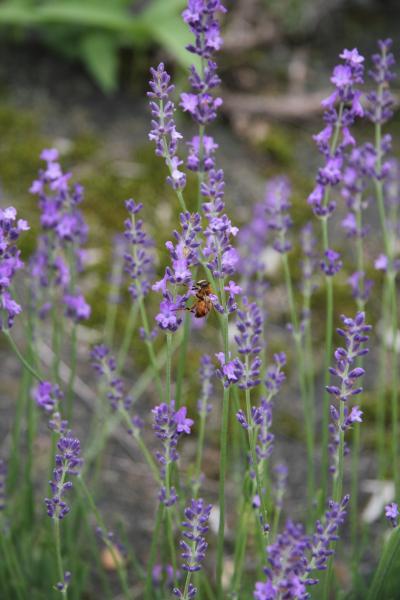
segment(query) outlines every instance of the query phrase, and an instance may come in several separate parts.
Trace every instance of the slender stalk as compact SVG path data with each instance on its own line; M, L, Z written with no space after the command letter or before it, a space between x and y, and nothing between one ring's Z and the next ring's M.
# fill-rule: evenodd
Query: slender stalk
M301 336L295 304L293 290L291 273L287 253L283 253L282 257L291 318L296 351L298 363L298 367L300 390L303 402L304 419L306 436L307 458L307 490L309 507L313 501L315 484L314 475L314 463L315 459L314 446L314 437L313 433L314 429L312 409L310 405L310 398L307 387L307 378L304 357L304 350L301 340ZM311 510L309 513L311 519Z
M251 458L256 480L257 494L258 494L261 506L261 514L262 518L261 527L262 533L265 534L266 532L264 528L267 522L267 509L265 499L265 495L263 492L263 487L258 466L256 451L256 433L250 425L251 421L250 389L245 389L245 395L247 418L250 427L248 430L249 445ZM246 356L246 370L248 370L248 356Z
M187 354L188 350L188 345L190 336L191 320L190 314L186 312L185 316L183 330L183 337L179 352L179 353L176 382L176 387L175 398L176 408L179 409L181 404L182 390L185 371Z
M397 313L397 299L395 274L393 262L395 249L395 244L394 233L391 237L388 232L386 213L384 201L384 194L382 177L380 177L382 169L382 126L378 119L375 125L375 147L377 158L376 160L377 176L374 180L378 211L383 237L385 253L388 259L389 264L385 274L389 289L391 316L392 349L391 374L392 379L391 384L392 439L392 457L393 473L397 498L400 494L400 484L399 461L398 454L399 450L398 433L398 380L397 347L396 349L398 320ZM383 83L378 88L378 106L382 98L383 90Z
M147 317L146 309L145 309L143 297L142 296L138 298L139 308L141 316L143 326L146 336L145 342L148 352L154 375L156 385L160 399L163 397L163 389L159 373L158 368L156 357L154 350L153 344L150 338L150 329Z
M358 529L358 519L359 509L358 505L359 471L359 459L361 448L360 423L354 423L353 439L352 458L351 481L351 512L350 517L352 546L354 550L354 559L357 560L357 545L356 545ZM357 299L357 305L358 311L364 312L365 308L365 301L363 297L364 291L364 279L365 275L364 268L364 253L362 233L361 193L355 200L359 205L356 215L357 228L358 232L356 243L357 263L357 270L360 274L360 293ZM362 367L363 361L362 357L357 358L357 366Z
M329 382L329 374L328 370L332 354L333 336L333 282L331 276L325 275L326 293L326 314L325 347L324 378L323 412L322 417L322 477L321 481L322 493L322 505L325 505L328 488L328 477L329 455L328 445L329 443L329 395L326 390L326 386ZM342 126L342 120L344 108L344 104L340 103L338 111L338 117L335 126L330 148L330 155L333 156L336 151L340 133ZM328 218L324 216L321 220L323 247L325 253L329 248ZM328 205L330 196L330 188L327 187L324 194L323 203L324 208Z
M57 516L56 518L53 519L53 526L56 555L58 574L60 583L64 583L64 571L61 551L60 532L60 522ZM68 596L67 588L64 586L61 591L63 598L67 600Z
M153 600L152 577L153 568L156 558L157 547L159 542L160 536L160 531L163 518L163 506L160 502L157 509L155 527L152 535L152 539L149 558L148 562L146 579L145 594L145 600Z
M125 600L131 600L131 595L129 591L129 587L125 568L119 559L115 551L115 547L108 538L104 535L104 542L110 552L115 565L124 595ZM106 526L91 494L82 476L78 476L77 479L80 490L86 499L91 510L99 526L103 532L107 532Z
M42 382L42 378L38 373L27 361L21 353L18 348L9 330L3 330L3 334L6 336L13 351L16 355L19 360L24 367L38 382Z
M23 584L24 580L21 575L17 570L13 560L11 558L11 550L8 545L7 547L5 535L3 529L4 526L2 522L0 525L0 541L5 562L7 567L10 574L10 584L14 587L18 600L22 600L26 599L24 586Z
M66 403L67 409L66 413L68 421L72 421L73 415L73 400L74 396L73 391L76 373L77 359L77 325L75 322L72 327L71 340L70 373L68 382L67 386Z
M224 387L223 396L222 417L220 437L220 462L219 485L219 507L220 511L217 547L216 571L217 589L217 596L218 600L222 600L223 596L222 582L223 562L225 527L225 485L227 458L228 425L229 421L229 387ZM222 317L222 327L224 347L225 361L229 360L228 323L228 314L224 313ZM224 299L223 283L220 279L220 289L221 297Z
M386 428L385 424L386 418L386 403L387 377L386 373L389 354L385 338L390 325L390 291L387 278L385 276L383 287L383 296L381 320L382 326L382 337L379 349L379 364L377 397L378 453L378 479L385 479L387 461L386 440Z
M118 353L117 360L117 370L120 374L124 369L127 357L132 340L133 333L135 329L138 314L139 310L139 305L135 302L131 307L129 314L128 319L124 333L124 336ZM158 365L157 368L158 371Z

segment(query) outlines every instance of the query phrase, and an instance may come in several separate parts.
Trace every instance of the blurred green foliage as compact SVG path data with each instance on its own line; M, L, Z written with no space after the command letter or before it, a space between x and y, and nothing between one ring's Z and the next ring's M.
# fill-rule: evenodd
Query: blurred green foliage
M184 48L190 41L190 33L181 18L181 13L186 3L185 0L151 0L145 3L143 8L138 9L138 0L49 0L6 0L0 4L0 28L7 37L19 41L33 34L39 37L42 42L68 58L81 61L103 91L110 94L118 87L119 51L124 48L145 49L150 45L161 44L166 51L185 67L194 61Z

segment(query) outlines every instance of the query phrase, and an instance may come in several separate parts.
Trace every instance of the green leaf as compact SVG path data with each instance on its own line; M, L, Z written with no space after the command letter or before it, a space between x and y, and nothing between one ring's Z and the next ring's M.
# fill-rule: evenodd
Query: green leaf
M393 566L400 557L400 527L396 527L392 532L388 540L385 545L368 594L367 600L381 600L386 597L384 594L386 584Z
M118 62L118 45L115 39L106 33L99 32L88 34L82 39L81 46L81 57L87 69L105 93L109 93L115 90L117 86Z

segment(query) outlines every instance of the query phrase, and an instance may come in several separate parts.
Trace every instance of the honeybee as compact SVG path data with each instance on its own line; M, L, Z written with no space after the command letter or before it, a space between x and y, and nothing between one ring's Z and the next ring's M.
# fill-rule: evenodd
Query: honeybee
M213 292L211 286L207 280L199 280L193 285L192 289L197 292L195 293L196 300L192 306L187 308L194 316L196 318L201 318L206 317L213 308L213 304L210 296Z

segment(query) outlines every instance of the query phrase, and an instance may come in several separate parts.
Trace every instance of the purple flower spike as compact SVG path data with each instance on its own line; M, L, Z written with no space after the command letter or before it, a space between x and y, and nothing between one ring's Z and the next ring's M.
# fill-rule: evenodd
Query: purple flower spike
M24 264L20 258L20 252L17 248L16 243L21 233L29 229L28 223L21 219L17 219L17 211L12 206L4 209L0 209L0 330L8 329L12 327L15 316L19 314L22 310L21 306L14 300L10 291L13 279L17 271L23 268Z
M154 418L154 423L153 427L156 437L161 440L163 447L163 451L155 453L161 466L161 477L164 483L169 465L178 460L179 456L177 450L177 446L179 439L183 433L190 434L193 420L186 418L187 411L186 407L182 407L177 411L175 411L175 404L173 400L169 406L165 402L157 406L152 410ZM163 483L159 496L160 501L164 503L167 507L173 505L177 500L177 496L173 487L168 490Z
M342 267L343 264L340 257L340 253L337 252L331 249L325 250L324 256L325 258L321 261L320 265L322 270L326 276L331 277L338 273Z
M362 117L364 113L360 100L361 93L356 87L363 82L363 65L364 59L355 49L343 51L340 57L344 62L334 68L331 80L335 87L334 92L321 103L325 109L324 119L326 123L325 128L318 134L313 137L319 150L325 159L325 165L319 169L316 181L316 186L308 198L308 202L312 207L315 215L320 218L329 218L334 212L336 204L333 200L328 200L327 192L341 181L343 176L343 161L345 148L356 143L350 132L350 129L357 117ZM332 143L335 138L336 144L333 148ZM336 140L337 131L340 135Z
M72 319L76 322L89 319L91 313L91 309L90 305L86 301L82 294L70 295L72 294L65 294L63 300L66 307L66 315Z
M174 118L175 107L174 103L170 100L170 96L175 87L170 84L170 76L166 71L163 63L159 63L157 69L151 68L151 72L152 78L150 84L151 91L147 94L150 99L150 108L153 119L151 123L152 129L149 134L149 139L155 142L157 155L163 157L170 173L166 181L176 190L182 190L186 184L186 175L179 168L182 162L177 155L178 142L183 137L176 129Z
M154 276L154 259L149 250L154 246L154 242L143 230L143 220L136 218L143 206L142 204L136 204L131 198L124 203L130 216L125 222L125 227L124 236L130 246L130 252L124 252L125 270L129 275L132 280L129 291L133 300L145 297L149 292L151 287L150 283Z
M368 105L367 115L373 123L384 123L392 117L393 111L394 100L389 88L390 82L395 78L395 74L392 69L395 63L394 55L391 53L392 39L386 39L378 42L380 53L372 55L372 60L375 68L368 73L380 89L378 92L373 91L367 95Z
M392 502L385 506L385 517L389 520L393 527L397 527L398 523L399 513L398 504L394 502Z
M260 337L262 333L263 325L263 319L261 311L256 303L249 303L245 297L243 300L243 309L237 311L237 318L236 325L238 332L235 338L239 353L246 360L240 359L236 359L236 365L240 365L241 375L238 384L241 389L256 387L261 381L260 376L261 360L258 355L261 351Z
M113 411L121 410L127 410L131 407L132 399L126 393L124 382L116 373L117 367L115 358L111 355L108 347L104 345L95 345L92 350L91 355L93 367L101 377L105 384L107 397ZM128 433L139 434L142 428L140 419L136 416L132 422L132 429Z
M184 509L185 519L182 523L184 529L183 534L183 538L180 543L182 551L182 557L186 561L182 566L183 570L193 572L201 570L201 564L204 559L207 546L204 536L208 529L208 521L212 506L211 504L205 505L204 500L200 498L197 500L191 500L191 503Z
M58 410L59 402L63 399L63 394L60 389L59 386L48 381L40 382L33 392L33 396L38 406L48 413L52 413Z
M337 329L338 334L344 338L345 344L345 348L341 347L337 348L334 355L336 362L336 366L329 369L330 373L340 379L340 387L334 386L327 386L327 391L342 401L347 401L349 397L357 394L361 392L362 388L356 387L356 383L364 374L364 369L359 367L351 368L356 358L360 356L364 356L369 350L363 347L370 337L367 335L371 330L371 326L365 324L365 313L359 312L354 319L342 316L342 320L344 324L344 329Z
M291 189L288 178L281 176L272 179L267 183L264 203L267 214L267 228L275 233L275 240L273 245L276 250L281 253L287 253L291 248L291 244L286 237L289 229L292 225L292 220L288 212L291 207L290 197Z
M43 234L39 238L38 247L30 262L30 270L32 278L32 294L35 301L40 307L40 315L43 319L52 307L53 299L58 291L67 307L66 314L74 320L79 320L88 318L90 310L87 304L74 284L75 279L74 275L82 270L82 246L87 240L88 229L79 206L83 199L83 189L81 185L77 184L71 186L69 181L71 177L70 173L64 174L58 161L58 152L52 148L43 151L41 157L46 163L46 168L39 171L39 178L31 185L30 192L38 197ZM72 273L68 263L72 264Z
M72 482L66 479L68 475L75 476L79 474L83 461L80 457L80 440L73 438L70 433L60 438L56 446L58 451L55 458L55 467L53 471L53 480L49 482L53 497L44 499L48 516L52 518L61 520L70 512L70 508L64 499L65 492L72 488Z

